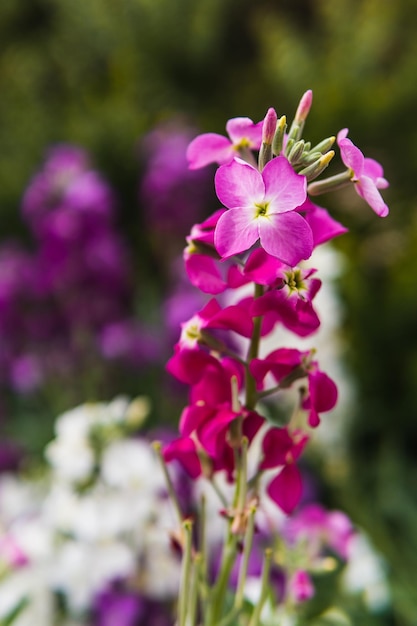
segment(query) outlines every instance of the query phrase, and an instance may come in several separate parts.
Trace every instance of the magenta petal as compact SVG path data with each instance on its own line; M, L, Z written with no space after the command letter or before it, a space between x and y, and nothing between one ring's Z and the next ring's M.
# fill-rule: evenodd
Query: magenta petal
M311 229L313 234L314 247L315 247L330 240L339 235L346 233L348 229L340 223L332 218L326 209L320 207L312 204L313 209L306 211L305 218Z
M179 380L187 384L194 384L198 382L203 375L206 368L213 364L217 364L217 359L216 359L207 353L199 349L195 350L179 349L174 354L168 361L165 369Z
M278 156L267 163L262 172L262 176L265 183L265 200L271 203L267 213L279 213L291 211L302 204L306 198L306 178L295 173L292 167L284 156Z
M334 382L328 375L318 370L315 372L310 373L308 377L309 383L310 402L316 411L321 412L331 410L336 405L338 393L336 384Z
M264 250L262 248L258 248L251 253L245 265L244 274L254 282L265 285L269 285L275 281L279 275L281 271L286 269L285 265L275 257L270 255Z
M253 330L253 321L248 311L239 305L232 305L222 310L212 318L212 320L208 323L207 328L221 328L235 331L237 333L245 337L251 337Z
M208 133L197 136L189 145L186 154L190 169L199 169L211 163L217 163L221 164L229 162L234 156L234 149L229 139L221 135L213 133Z
M364 157L360 149L355 146L350 139L347 138L340 141L339 145L341 156L343 162L348 168L352 169L356 178L360 178L362 174L364 165Z
M302 482L301 475L295 464L291 464L284 467L279 474L272 479L267 488L267 493L286 514L291 514L294 509L300 501L302 493Z
M259 171L245 162L235 160L227 165L220 166L215 175L215 186L217 195L221 203L228 208L243 207L252 206L254 203L263 201L265 190L264 183L261 175Z
M368 204L374 211L378 215L381 217L387 217L389 210L375 184L371 179L366 176L362 176L359 182L354 185L357 192Z
M192 254L185 258L185 265L186 271L192 285L198 288L205 293L214 294L212 295L221 293L226 289L227 285L223 279L216 265L216 262L211 258L201 254Z
M254 219L254 212L252 208L235 208L227 211L220 217L215 232L215 245L218 252L224 259L247 250L259 239L258 224L258 220Z
M262 444L263 458L259 468L263 470L273 468L287 463L287 455L293 446L293 442L286 428L273 427L268 430L264 437Z
M226 440L226 436L230 423L237 418L237 414L226 408L222 408L217 411L213 417L201 426L198 431L198 437L201 444L210 456L214 458L217 458L224 448Z
M190 477L194 479L200 476L202 472L200 460L197 453L196 446L193 440L189 438L181 438L171 442L164 447L163 456L166 463L176 460L181 464Z
M276 257L288 265L293 266L297 265L303 259L308 259L311 255L313 248L313 235L310 227L304 218L296 212L293 211L282 214L273 214L267 217L258 218L259 226L259 234L261 244L268 254Z
M184 437L191 435L201 424L209 418L213 411L213 409L203 405L191 405L184 408L180 417L179 428L180 434Z

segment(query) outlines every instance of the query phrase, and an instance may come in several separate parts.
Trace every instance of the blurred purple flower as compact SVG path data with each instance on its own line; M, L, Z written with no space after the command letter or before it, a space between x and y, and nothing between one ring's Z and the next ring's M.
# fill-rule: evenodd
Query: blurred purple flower
M183 239L191 226L205 212L205 208L212 198L211 184L212 174L210 170L189 170L186 155L187 146L195 134L193 130L180 123L171 123L163 125L146 135L141 144L141 152L145 161L145 169L139 191L139 198L143 207L145 220L151 231L157 235L168 235L172 238Z

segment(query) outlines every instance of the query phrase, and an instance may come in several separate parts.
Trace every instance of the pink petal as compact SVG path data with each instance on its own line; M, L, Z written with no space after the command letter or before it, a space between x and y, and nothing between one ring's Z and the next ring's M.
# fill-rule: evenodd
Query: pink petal
M287 464L287 455L293 446L293 442L286 428L273 427L268 430L264 437L262 444L263 458L259 468L264 470Z
M364 164L364 157L361 151L352 143L350 139L346 138L339 142L339 146L342 160L345 165L349 168L353 170L355 177L359 179L362 175Z
M213 412L212 408L202 405L192 405L185 407L181 414L179 425L180 434L184 437L191 435L198 428L210 417Z
M247 310L240 306L236 305L232 305L220 311L212 319L207 325L207 328L221 328L234 331L239 334L245 337L251 337L253 330L253 321Z
M336 405L338 393L336 384L333 381L328 375L318 370L316 372L310 373L308 377L309 383L310 404L311 404L317 412L324 412L332 409Z
M228 431L228 427L232 421L237 418L237 414L227 408L221 408L214 414L212 418L200 426L198 433L198 437L201 444L211 457L216 458L221 454L224 448Z
M387 217L389 210L375 184L371 179L366 176L362 176L359 182L354 185L357 192L368 204L374 211L378 215L381 217Z
M214 259L201 254L192 254L185 258L185 269L192 285L198 288L205 293L213 294L213 295L221 293L226 289L227 285L222 277Z
M295 173L292 167L284 156L278 156L267 163L262 172L262 176L265 183L265 200L270 203L267 213L279 213L291 211L302 204L306 198L306 178Z
M384 173L383 169L380 163L373 159L369 158L365 158L364 161L363 175L364 175L370 178L377 184L378 188L386 188L390 184L383 177ZM378 180L384 181L384 187L380 187L377 183Z
M217 359L202 350L177 349L173 356L168 361L165 369L179 380L187 384L194 384L198 382L204 374L206 368L213 364L217 364Z
M221 203L230 208L253 206L255 203L263 201L265 190L264 183L260 172L253 167L241 161L234 160L227 165L220 166L215 175L215 186L217 195Z
M267 216L258 218L260 242L262 246L268 254L276 257L285 263L291 266L295 266L303 259L308 259L311 255L313 247L313 235L310 227L302 216L293 211L282 214L274 214Z
M274 256L268 255L266 251L261 248L258 248L251 253L245 265L244 274L254 282L265 285L269 285L275 281L280 274L281 271L286 269L286 266Z
M231 143L227 138L221 135L213 133L208 133L197 136L189 145L186 154L190 169L199 169L211 163L217 163L222 164L230 161L235 157L235 152Z
M224 213L220 218L217 225L214 239L216 248L221 257L226 258L247 250L259 239L258 220L254 218L254 210L251 208L234 208Z
M291 464L284 467L279 474L272 479L267 488L267 493L286 514L291 514L294 509L300 501L302 493L302 481L300 473L295 464Z
M257 149L260 147L262 138L262 131L263 121L256 124L250 119L246 117L237 117L229 120L226 125L227 132L234 145L239 144L244 138L250 142L250 147Z
M196 446L193 440L189 438L180 438L166 445L163 451L164 460L168 463L176 459L183 467L190 477L194 479L201 475L202 472L200 460L196 448Z
M313 235L314 247L315 247L330 240L339 235L346 233L348 229L346 228L340 223L332 218L326 209L309 202L311 206L306 212L304 216L312 231Z

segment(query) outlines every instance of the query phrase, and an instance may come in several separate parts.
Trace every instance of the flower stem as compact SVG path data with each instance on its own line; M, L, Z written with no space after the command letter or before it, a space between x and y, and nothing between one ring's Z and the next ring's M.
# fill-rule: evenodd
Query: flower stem
M164 459L161 450L162 446L160 442L156 441L152 444L156 453L161 465L164 475L167 486L168 492L171 500L177 513L180 523L183 524L184 519L184 515L176 493L175 488L173 484L170 476Z
M269 580L269 575L271 566L272 554L272 549L266 549L265 552L263 567L261 585L261 591L259 600L255 607L250 621L248 626L260 626L260 621L262 609L267 597L268 592Z
M250 555L252 547L254 533L256 508L252 507L250 510L244 541L244 548L239 575L238 585L235 597L234 606L235 609L241 609L243 602L244 586L245 586L249 562Z
M188 624L187 616L188 612L188 601L191 583L190 579L192 570L192 521L188 519L183 522L182 526L185 538L184 542L182 563L181 580L178 613L178 626L187 626Z
M261 333L262 316L254 317L254 326L252 335L247 355L246 368L246 393L245 404L247 409L254 409L257 401L256 383L249 371L249 366L252 360L258 356ZM255 283L254 297L255 299L263 295L263 286Z

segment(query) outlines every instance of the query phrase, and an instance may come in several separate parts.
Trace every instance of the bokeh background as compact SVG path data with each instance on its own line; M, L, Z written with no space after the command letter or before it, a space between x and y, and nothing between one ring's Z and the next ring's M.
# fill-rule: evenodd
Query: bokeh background
M348 125L353 142L382 163L391 186L384 194L392 213L380 221L351 193L319 199L351 232L334 244L346 258L338 287L343 306L341 325L345 348L342 356L354 382L355 394L344 433L347 454L339 465L316 459L326 501L347 511L368 533L387 562L392 592L392 609L377 623L410 626L417 624L417 192L417 41L416 0L257 0L88 0L2 0L0 7L0 324L3 337L0 349L1 427L3 440L37 454L51 436L53 419L61 411L87 399L109 400L117 393L148 394L153 402L152 425L175 424L183 397L164 374L163 363L169 356L182 310L196 303L182 282L179 258L187 230L217 207L210 181L212 171L182 178L175 170L183 164L184 145L198 132L223 132L226 119L242 115L259 121L270 105L290 116L305 89L314 89L314 103L307 127L308 138L315 142ZM122 267L102 269L102 277L91 271L92 288L77 274L68 279L65 263L87 265L100 256L89 236L72 241L60 275L59 263L25 207L25 192L44 165L48 149L61 143L83 149L102 179L111 208L105 231L104 258L121 249ZM92 307L112 271L121 271L123 289L111 291L118 310L92 320L83 314ZM40 257L58 268L45 305L40 285L34 293L26 270ZM51 306L61 322L44 322ZM73 292L70 307L67 295L82 285L84 290L78 301ZM35 331L28 329L27 317L40 321Z

